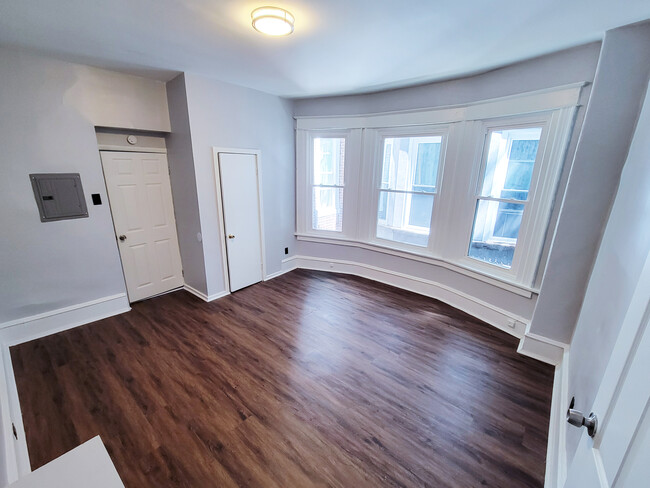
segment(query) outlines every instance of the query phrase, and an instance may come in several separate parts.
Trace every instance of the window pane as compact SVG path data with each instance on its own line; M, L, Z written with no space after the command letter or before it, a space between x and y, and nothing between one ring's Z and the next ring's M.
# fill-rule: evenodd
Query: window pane
M312 228L316 230L342 231L342 212L343 192L343 188L331 188L313 187L312 210Z
M314 185L332 185L343 186L344 182L345 138L315 138L313 159L314 167Z
M479 260L506 268L511 267L521 221L525 205L522 204L480 200L477 205L471 242L469 248L469 256Z
M384 142L384 151L383 155L381 189L389 189L405 191L430 192L434 193L436 188L440 155L442 140L442 136L428 136L426 137L415 137L387 138Z
M403 193L397 193L381 191L379 198L377 233L378 238L419 246L426 247L428 243L431 217L434 200L434 195Z
M408 223L412 226L424 227L428 229L430 225L433 201L433 196L424 194L412 194L411 197L409 217Z
M441 143L420 143L418 146L417 160L414 181L414 187L422 187L423 191L432 191L428 189L435 189L437 177Z
M541 128L528 128L494 131L490 133L488 150L481 196L486 196L519 200L527 200L534 166L542 130Z

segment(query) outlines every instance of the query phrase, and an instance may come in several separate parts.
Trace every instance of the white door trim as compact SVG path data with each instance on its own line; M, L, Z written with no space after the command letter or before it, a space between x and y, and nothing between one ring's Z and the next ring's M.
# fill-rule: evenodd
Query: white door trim
M252 155L256 156L256 166L258 199L259 221L261 243L262 273L262 279L266 281L266 251L264 225L263 196L262 185L261 156L261 151L256 149L250 149L219 147L213 146L213 166L217 197L217 207L218 223L220 231L220 239L222 258L222 268L225 290L230 294L230 281L228 268L223 205L223 199L221 188L221 179L219 165L219 154L222 153Z

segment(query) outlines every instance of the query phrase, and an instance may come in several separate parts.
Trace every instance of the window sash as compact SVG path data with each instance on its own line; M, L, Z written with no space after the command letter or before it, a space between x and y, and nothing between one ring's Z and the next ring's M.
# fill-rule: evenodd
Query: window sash
M527 208L527 202L524 201L501 199L490 197L479 197L476 198L475 205L475 211L474 213L472 234L470 237L470 241L468 244L468 248L472 243L474 228L476 221L476 215L480 201L488 201L500 203L512 204L524 207L521 212L522 220ZM511 238L500 236L494 236L494 228L491 233L489 242L500 243L517 243L519 237ZM497 208L496 215L494 216L494 220L498 219L498 215L501 209ZM473 259L477 259L471 256L467 256Z
M298 163L296 170L296 199L300 204L296 206L297 220L297 233L300 234L336 238L348 235L351 222L353 218L350 211L354 205L348 201L353 195L348 191L351 165L354 161L352 156L355 147L359 145L353 130L327 129L323 130L297 131L296 137L296 152ZM315 139L343 139L345 146L343 157L343 164L339 171L336 167L332 168L335 174L341 174L343 180L334 182L337 184L320 184L316 182L315 173ZM314 194L317 188L334 191L340 191L340 206L335 203L335 207L340 208L340 229L334 230L316 228L314 220L315 205ZM321 182L328 181L321 178ZM300 164L301 160L305 164ZM330 169L329 165L325 169Z
M471 231L466 241L464 257L480 265L499 269L503 272L514 274L518 274L519 268L518 252L521 247L528 244L529 239L527 227L528 209L531 197L540 175L540 168L544 154L544 147L542 143L546 141L547 131L547 121L543 119L524 123L511 120L504 124L484 124L484 130L483 145L480 160L474 163L480 165L479 175L475 185L474 205L471 222ZM496 156L506 157L506 163L505 174L502 174L503 182L502 188L498 190L500 195L504 193L508 169L512 161L510 157L513 143L522 140L537 140L538 142L530 180L525 201L512 198L496 197L485 193L487 183L486 179L488 170L493 134L506 131L519 134L507 137L505 148L494 148L499 152ZM484 245L507 245L513 247L512 256L509 266L500 265L470 254L475 243L475 230L479 216L480 201L498 202L499 206L494 210L487 208L486 213L487 225L492 227L487 232L483 231ZM501 204L509 204L522 207L518 224L517 237L496 236L500 215L502 215ZM499 164L504 159L500 159L492 170L496 172ZM492 194L494 182L490 181L490 190Z
M435 195L438 193L434 192L413 191L401 190L393 190L389 189L379 188L378 190L379 192L396 193L404 194L425 195Z
M370 142L375 149L372 155L368 158L367 163L375 171L368 171L374 181L372 199L373 205L366 236L363 240L370 243L374 243L387 248L399 249L430 256L434 232L439 193L443 176L449 127L446 125L422 126L403 128L389 128L370 131L373 135L372 142L366 139L366 143ZM385 238L378 235L378 227L385 224L387 215L380 217L381 211L380 205L382 193L406 196L403 213L400 218L403 222L401 227L395 229L420 235L427 234L427 245L423 246ZM400 189L390 186L393 167L386 171L384 166L390 162L390 156L386 150L388 139L410 138L409 153L412 159L408 173L406 185L407 189ZM435 186L416 184L420 144L439 144ZM426 227L411 224L412 216L412 200L413 196L429 197L433 199L431 216ZM388 143L390 151L394 151L396 142ZM431 142L431 137L440 138L440 142ZM421 190L413 189L425 186L429 188ZM385 180L388 173L388 181Z

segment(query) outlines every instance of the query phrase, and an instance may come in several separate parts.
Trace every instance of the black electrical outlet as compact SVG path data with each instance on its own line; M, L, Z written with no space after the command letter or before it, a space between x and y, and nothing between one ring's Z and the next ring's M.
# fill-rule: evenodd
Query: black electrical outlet
M102 203L100 194L92 194L92 199L93 205L101 205Z
M288 248L289 247L285 247L284 251L285 255L287 255L289 251Z

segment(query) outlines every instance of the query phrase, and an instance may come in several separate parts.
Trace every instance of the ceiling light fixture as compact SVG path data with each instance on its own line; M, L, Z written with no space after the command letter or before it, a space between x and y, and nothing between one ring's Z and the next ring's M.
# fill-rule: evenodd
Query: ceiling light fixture
M253 28L259 32L265 34L272 36L283 36L291 34L294 30L294 18L292 14L286 10L276 7L265 6L253 10L251 14Z

